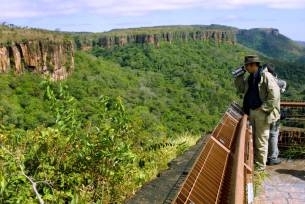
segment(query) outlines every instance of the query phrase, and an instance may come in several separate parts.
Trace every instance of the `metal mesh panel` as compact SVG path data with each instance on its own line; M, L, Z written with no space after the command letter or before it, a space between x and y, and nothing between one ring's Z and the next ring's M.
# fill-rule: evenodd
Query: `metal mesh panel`
M193 167L189 173L176 198L173 203L180 204L184 203L191 204L219 203L220 199L221 186L224 181L224 177L226 170L228 159L230 154L230 150L234 137L242 112L235 103L234 105L229 107L219 124L215 128L211 136L203 148Z

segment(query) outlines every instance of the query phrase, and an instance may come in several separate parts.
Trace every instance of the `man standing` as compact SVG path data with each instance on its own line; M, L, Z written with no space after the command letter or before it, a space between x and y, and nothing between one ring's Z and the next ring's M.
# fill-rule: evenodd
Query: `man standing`
M280 120L277 120L277 121L270 124L270 130L268 142L268 155L266 164L269 165L276 165L281 163L280 159L278 157L279 153L278 144L278 140L280 124Z
M272 74L268 72L267 68L261 67L259 58L255 55L250 55L245 57L244 64L244 68L250 75L246 78L242 75L236 76L235 80L235 84L239 92L244 93L243 102L243 109L245 113L249 115L249 119L253 130L254 140L254 158L255 166L256 170L260 171L265 170L267 160L268 150L268 143L270 128L270 124L276 122L280 117L280 91L278 86L276 80Z
M270 124L270 131L268 143L268 150L267 165L276 165L281 163L280 159L278 157L279 153L278 146L278 138L280 130L279 131L280 125L280 120L277 120L277 121ZM262 66L265 67L267 67L268 71L276 78L276 81L280 89L280 93L284 93L286 89L287 84L286 81L283 80L277 77L274 66L271 64L266 64ZM281 115L281 120L282 118L282 113Z

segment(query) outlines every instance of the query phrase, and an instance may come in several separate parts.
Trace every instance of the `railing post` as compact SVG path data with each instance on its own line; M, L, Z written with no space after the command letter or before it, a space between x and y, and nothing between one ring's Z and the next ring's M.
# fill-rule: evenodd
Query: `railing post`
M246 147L245 152L245 170L244 168L245 174L245 183L246 189L245 196L246 194L245 203L250 204L254 202L254 188L253 179L254 163L253 165L254 159L253 144L252 129L250 125L248 124L247 123L246 136L245 134L246 140L246 144L245 142Z

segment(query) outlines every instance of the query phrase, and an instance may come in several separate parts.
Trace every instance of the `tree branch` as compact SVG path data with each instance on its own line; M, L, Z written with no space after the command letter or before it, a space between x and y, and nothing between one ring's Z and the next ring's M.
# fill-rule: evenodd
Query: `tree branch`
M37 183L33 181L30 177L25 174L21 165L20 164L20 168L23 175L31 182L32 186L33 189L38 199L40 204L44 204L44 202L36 187L37 185Z

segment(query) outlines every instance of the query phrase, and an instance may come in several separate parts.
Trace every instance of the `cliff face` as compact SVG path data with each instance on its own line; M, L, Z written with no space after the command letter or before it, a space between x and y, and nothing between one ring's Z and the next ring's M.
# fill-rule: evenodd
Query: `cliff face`
M158 46L160 42L167 42L171 43L177 41L181 41L185 42L192 41L211 41L217 43L225 43L236 44L236 32L232 30L213 30L205 29L203 30L194 30L188 31L184 30L168 31L163 30L143 31L125 31L123 30L119 32L110 32L98 34L91 38L91 41L87 39L81 39L81 37L76 40L76 43L79 48L83 50L87 50L97 45L98 46L108 48L115 46L122 46L133 43L142 44L146 43L151 44Z
M248 29L250 30L244 29L242 29L238 30L237 35L253 35L253 33L262 33L266 35L271 35L276 36L276 37L280 35L279 32L279 30L274 28L255 28L251 29Z
M6 72L12 70L16 73L21 73L26 70L44 74L50 76L54 80L60 80L66 78L70 72L74 69L74 52L73 43L70 41L61 41L39 40L34 40L21 43L11 43L11 45L5 46L0 46L0 72Z
M234 44L235 42L235 35L233 32L225 31L216 31L210 30L212 31L198 31L186 32L188 31L182 32L183 31L177 32L165 32L153 34L129 34L121 35L107 35L103 36L98 39L98 45L105 47L111 47L117 45L123 46L129 43L145 43L158 45L161 41L165 42L182 41L205 41L209 40L214 41L218 43L228 42Z

